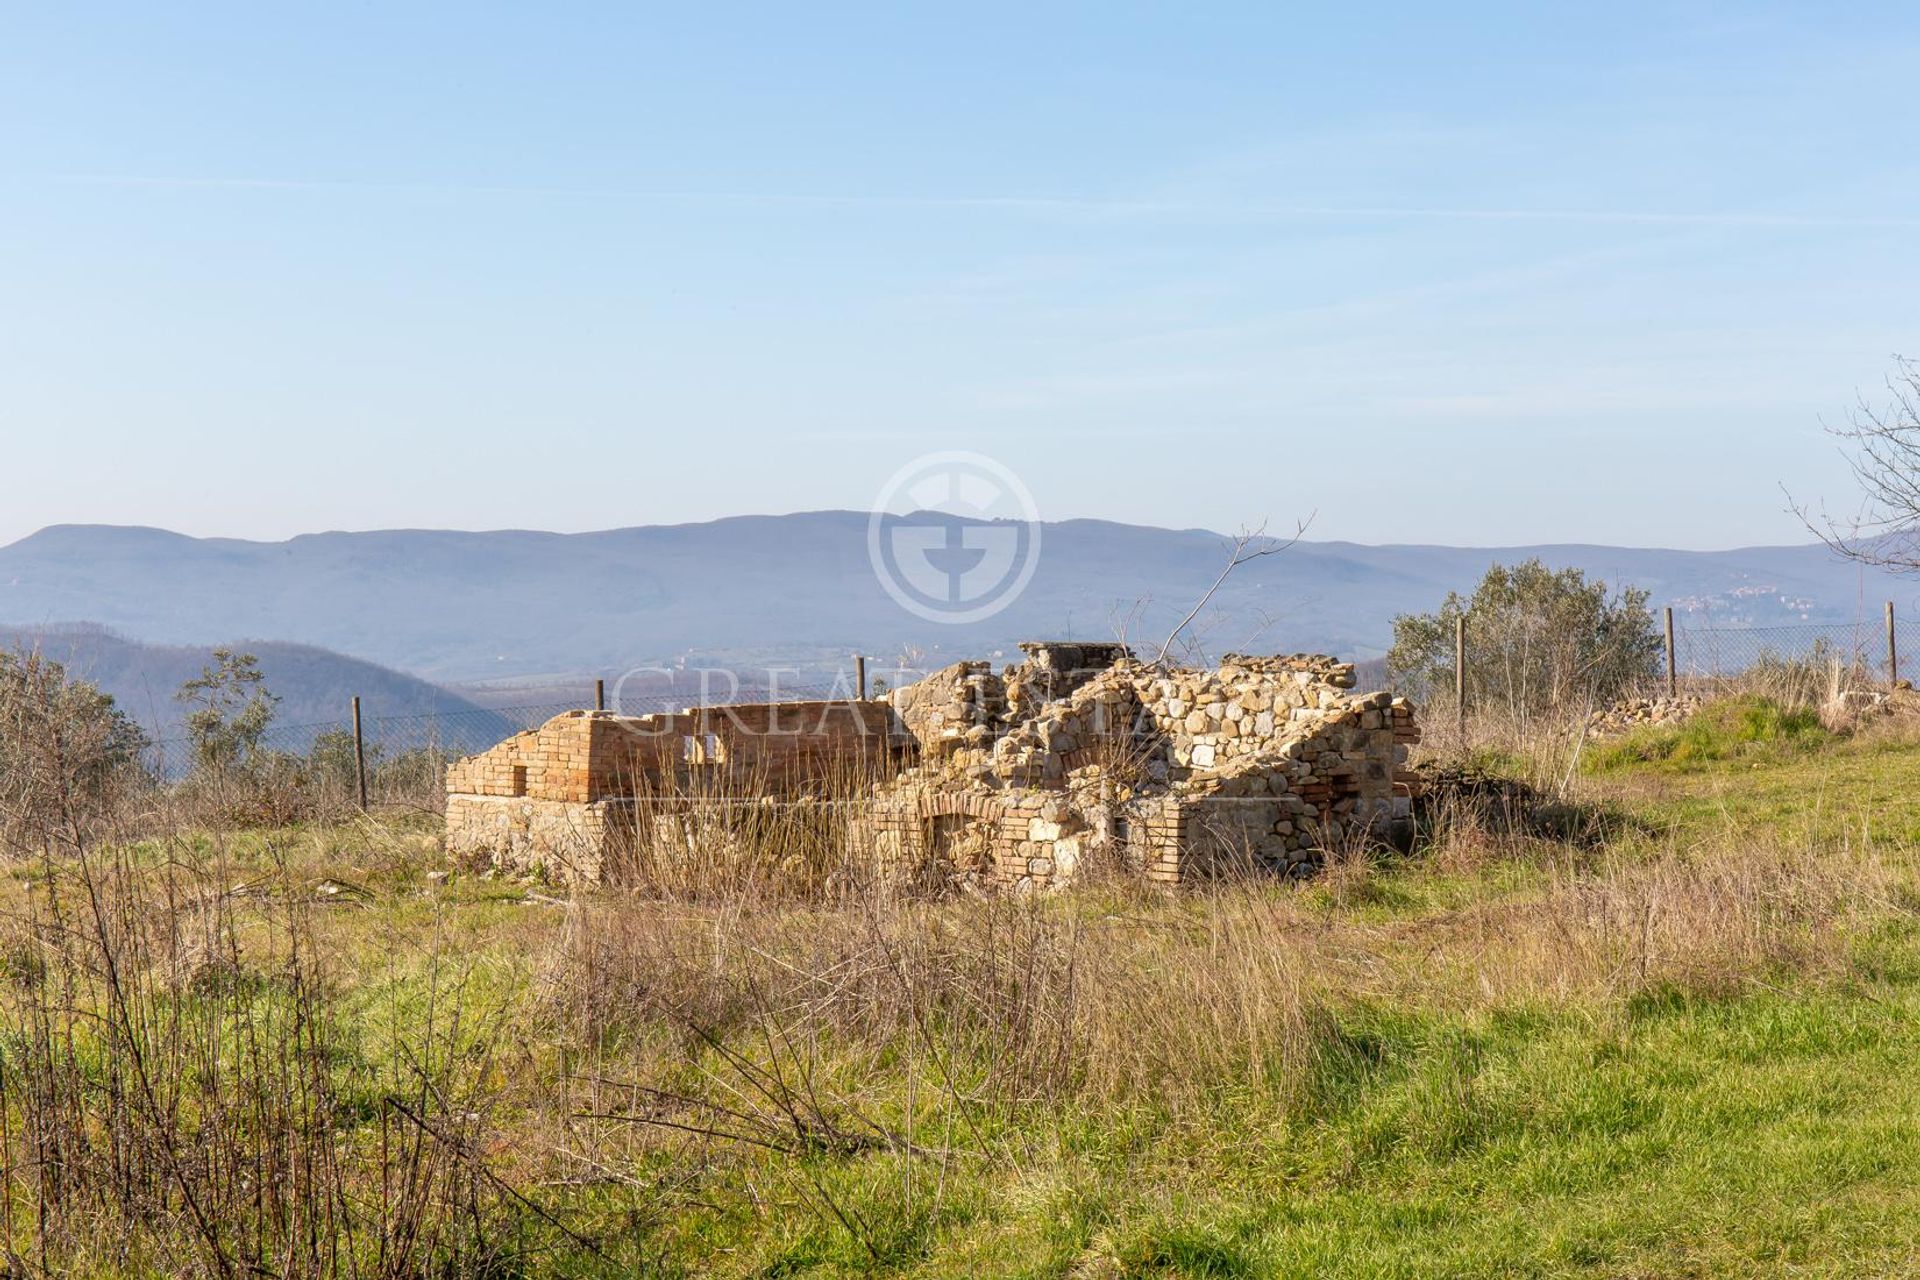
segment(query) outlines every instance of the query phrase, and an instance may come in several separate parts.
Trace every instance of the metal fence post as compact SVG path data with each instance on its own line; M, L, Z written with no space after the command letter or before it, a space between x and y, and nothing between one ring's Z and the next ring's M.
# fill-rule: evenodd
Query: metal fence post
M1667 694L1670 700L1677 696L1677 673L1674 614L1671 605L1664 608L1664 626Z
M1899 681L1894 601L1888 600L1885 606L1885 627L1888 677L1890 686L1895 684Z
M1466 615L1464 611L1456 618L1455 651L1455 684L1457 728L1463 743L1465 738L1466 716L1466 695L1467 683L1466 672L1467 626Z
M358 800L360 809L364 812L368 809L368 799L365 752L362 724L361 698L356 694L352 699L352 718Z

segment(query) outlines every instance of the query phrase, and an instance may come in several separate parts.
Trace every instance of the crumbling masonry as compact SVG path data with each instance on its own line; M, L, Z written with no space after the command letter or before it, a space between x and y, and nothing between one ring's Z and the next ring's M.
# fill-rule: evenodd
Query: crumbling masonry
M738 705L634 717L599 711L570 711L448 767L446 824L447 850L462 859L522 869L543 869L568 880L619 880L622 854L631 849L639 823L675 809L756 800L800 799L823 787L844 788L890 774L916 754L915 744L885 701L836 701Z
M618 881L623 850L671 804L805 803L825 790L858 797L843 827L852 852L902 874L934 873L979 888L1029 889L1066 883L1096 859L1155 881L1175 883L1245 867L1298 875L1337 849L1409 839L1416 782L1406 763L1418 733L1411 705L1386 693L1355 694L1353 667L1324 656L1228 657L1211 672L1141 663L1118 645L1028 643L1023 662L996 673L987 662L958 663L879 700L714 707L647 717L571 712L451 767L448 778L447 846L455 855L520 867L544 865L569 878Z

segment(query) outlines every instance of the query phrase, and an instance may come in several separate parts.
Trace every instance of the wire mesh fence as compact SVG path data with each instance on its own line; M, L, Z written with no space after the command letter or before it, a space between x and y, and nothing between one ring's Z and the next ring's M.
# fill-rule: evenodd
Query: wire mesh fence
M853 671L806 675L783 669L772 673L713 668L671 673L678 678L625 690L620 681L599 683L599 689L582 697L578 681L567 684L567 699L400 714L380 714L376 706L362 705L357 738L352 700L347 701L336 719L270 724L254 746L257 755L306 764L315 774L354 780L364 758L370 800L387 793L418 793L427 777L437 781L450 761L488 750L514 734L540 726L557 715L601 705L621 714L642 715L665 710L740 702L798 702L858 696L858 675ZM161 780L176 781L192 772L199 758L198 742L190 736L171 735L150 742L146 756L149 771Z
M1890 683L1906 674L1901 656L1913 654L1920 641L1920 624L1896 619L1891 629L1883 618L1868 621L1745 628L1676 628L1674 635L1674 665L1677 680L1710 681L1741 677L1761 668L1783 664L1835 666L1862 681L1880 680Z
M579 703L570 701L488 709L480 708L385 716L363 713L360 736L370 765L420 755L449 759L486 750L513 734L569 710L579 709ZM260 751L281 755L324 758L343 749L350 763L356 746L351 702L335 720L269 725L257 744ZM196 741L186 735L155 740L148 749L152 771L170 779L191 770L196 761Z
M1456 616L1444 657L1401 671L1384 658L1361 663L1361 677L1418 701L1430 745L1473 746L1481 739L1577 718L1599 733L1649 721L1685 718L1705 700L1754 695L1793 709L1810 709L1844 724L1861 711L1898 705L1893 690L1910 687L1911 658L1920 644L1920 623L1905 620L1889 605L1882 615L1857 621L1733 627L1687 626L1670 610L1655 619L1652 631L1606 635L1560 634L1537 618Z

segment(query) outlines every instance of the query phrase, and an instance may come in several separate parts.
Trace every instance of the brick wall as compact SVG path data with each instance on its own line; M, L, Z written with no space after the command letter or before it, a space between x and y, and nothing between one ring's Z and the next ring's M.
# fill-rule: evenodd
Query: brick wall
M612 864L623 831L621 813L631 814L635 797L702 799L791 795L837 789L855 793L914 759L915 744L886 703L837 701L725 706L633 718L599 711L571 711L448 767L448 849L467 859L487 857L506 865L588 867L596 878Z

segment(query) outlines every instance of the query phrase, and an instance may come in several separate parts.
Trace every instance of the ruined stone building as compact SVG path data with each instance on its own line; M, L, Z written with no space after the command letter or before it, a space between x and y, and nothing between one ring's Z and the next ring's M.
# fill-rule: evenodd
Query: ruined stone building
M935 872L981 888L1063 884L1095 859L1156 881L1174 883L1244 866L1294 874L1351 845L1408 838L1415 781L1405 762L1418 734L1410 705L1385 693L1355 694L1353 667L1324 656L1229 657L1209 671L1140 663L1120 645L1028 643L1023 661L996 673L987 662L959 662L881 700L739 705L632 718L603 712L571 712L449 768L447 834L451 853L518 866L545 865L571 878L618 881L623 853L663 811L696 806L802 803L826 793L844 802L843 838L854 855L903 873Z
M917 755L917 747L887 702L839 700L735 705L630 717L604 711L570 711L448 767L446 845L455 856L515 867L543 867L571 880L617 880L621 850L636 836L635 822L664 806L799 798L829 787L841 793L892 773Z

